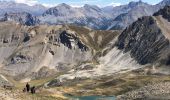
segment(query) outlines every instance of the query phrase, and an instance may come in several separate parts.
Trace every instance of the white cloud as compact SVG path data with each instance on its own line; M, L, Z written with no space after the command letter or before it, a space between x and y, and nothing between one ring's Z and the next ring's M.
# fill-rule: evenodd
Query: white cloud
M24 3L30 5L34 5L38 3L38 1L36 0L14 0L15 2L20 3Z
M52 7L59 5L57 4L51 4L43 3L42 5L49 8Z
M115 7L116 6L120 6L122 4L120 3L112 3L106 6L111 6Z

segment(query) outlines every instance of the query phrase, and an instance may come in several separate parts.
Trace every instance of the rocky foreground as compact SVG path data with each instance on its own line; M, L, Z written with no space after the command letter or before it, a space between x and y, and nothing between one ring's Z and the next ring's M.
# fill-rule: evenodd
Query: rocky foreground
M163 82L159 83L153 83L151 84L136 90L134 90L119 96L117 96L117 100L170 100L170 82Z
M8 90L1 88L0 89L0 100L22 100L26 97L28 97L29 99L27 100L31 99L30 100L32 99L30 98L22 93L23 92L21 92L17 90L13 91L15 90ZM22 96L22 97L21 98L21 96Z
M49 96L47 91L46 94L43 93L39 91L39 92L35 94L27 93L23 93L22 90L18 89L14 89L10 90L2 88L0 88L0 100L65 100L65 98L61 97L58 95L54 96L56 97L52 96Z

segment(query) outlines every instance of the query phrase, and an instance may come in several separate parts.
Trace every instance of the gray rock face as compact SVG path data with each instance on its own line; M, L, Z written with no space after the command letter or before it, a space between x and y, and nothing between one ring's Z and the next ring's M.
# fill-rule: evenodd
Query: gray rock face
M161 30L158 26L155 19L152 17L141 17L143 18L139 18L138 21L135 22L123 31L121 35L119 36L117 44L117 47L122 50L126 53L126 52L130 52L131 56L138 61L138 63L142 64L142 65L150 63L153 63L159 59L162 52L168 48L169 48L169 40L166 38L165 37Z
M1 21L12 21L19 22L21 24L30 26L39 24L40 22L38 18L28 13L24 12L19 12L21 13L6 13L2 19L1 17Z
M78 38L73 35L68 34L66 31L63 31L60 35L60 39L59 37L60 42L66 46L71 49L73 49L72 42L74 42L78 47L80 49L83 51L87 51L88 49L88 47L86 45L82 44L82 43Z

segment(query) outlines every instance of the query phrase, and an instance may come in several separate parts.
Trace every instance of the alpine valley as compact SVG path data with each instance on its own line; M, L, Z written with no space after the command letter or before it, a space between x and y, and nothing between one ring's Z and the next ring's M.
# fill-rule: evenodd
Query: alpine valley
M151 5L141 1L135 2L131 2L125 5L100 7L94 5L86 4L81 7L73 7L65 3L60 4L54 7L49 8L39 4L31 6L26 4L13 2L14 1L0 1L0 87L0 94L1 100L169 100L170 98L170 5L170 0L164 0L157 4ZM36 94L34 95L22 92L22 90L27 82L36 87ZM13 89L3 88L4 86L10 87Z

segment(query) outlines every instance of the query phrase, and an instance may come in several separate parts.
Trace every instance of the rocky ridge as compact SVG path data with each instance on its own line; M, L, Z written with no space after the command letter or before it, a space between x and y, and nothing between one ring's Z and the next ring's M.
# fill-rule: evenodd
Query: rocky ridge
M95 31L87 28L81 27L72 26L54 25L46 26L48 25L34 26L26 26L13 22L1 22L1 38L0 46L1 52L1 73L15 77L19 80L24 78L28 81L32 79L37 78L53 75L57 72L66 72L82 64L91 63L95 63L97 57L101 55L104 48L106 48L114 38L116 38L119 32L109 31ZM8 29L4 28L8 26Z
M159 59L159 56L158 56L161 51L169 48L169 40L165 38L165 37L161 31L161 30L157 25L155 19L151 17L144 17L139 19L137 19L139 20L128 27L128 28L123 31L118 40L117 47L125 52L129 52L130 51L132 57L133 57L139 62L137 63L143 64L152 63Z
M103 30L107 28L111 20L111 16L108 14L102 11L102 9L94 5L89 5L87 4L82 7L78 8L72 7L64 3L63 4L59 4L58 6L50 8L39 17L41 21L41 23L56 24L72 24L76 25L87 26L94 29L103 29Z
M37 17L25 12L20 12L18 13L6 13L1 19L1 21L13 21L21 23L19 24L30 26L37 25L41 22L40 21Z
M137 2L131 2L127 5L132 8L126 11L128 12L126 12L122 13L117 16L116 17L113 21L111 25L108 29L109 30L120 30L124 29L128 26L134 22L139 18L145 16L150 16L159 9L154 9L156 8L152 5L150 5L141 1Z
M17 3L13 1L6 1L2 0L4 1L0 1L0 7L1 11L0 12L0 16L2 16L6 13L11 13L22 12L26 12L34 15L35 16L43 15L41 14L47 10L47 8L42 5L38 4L32 6L22 3Z

